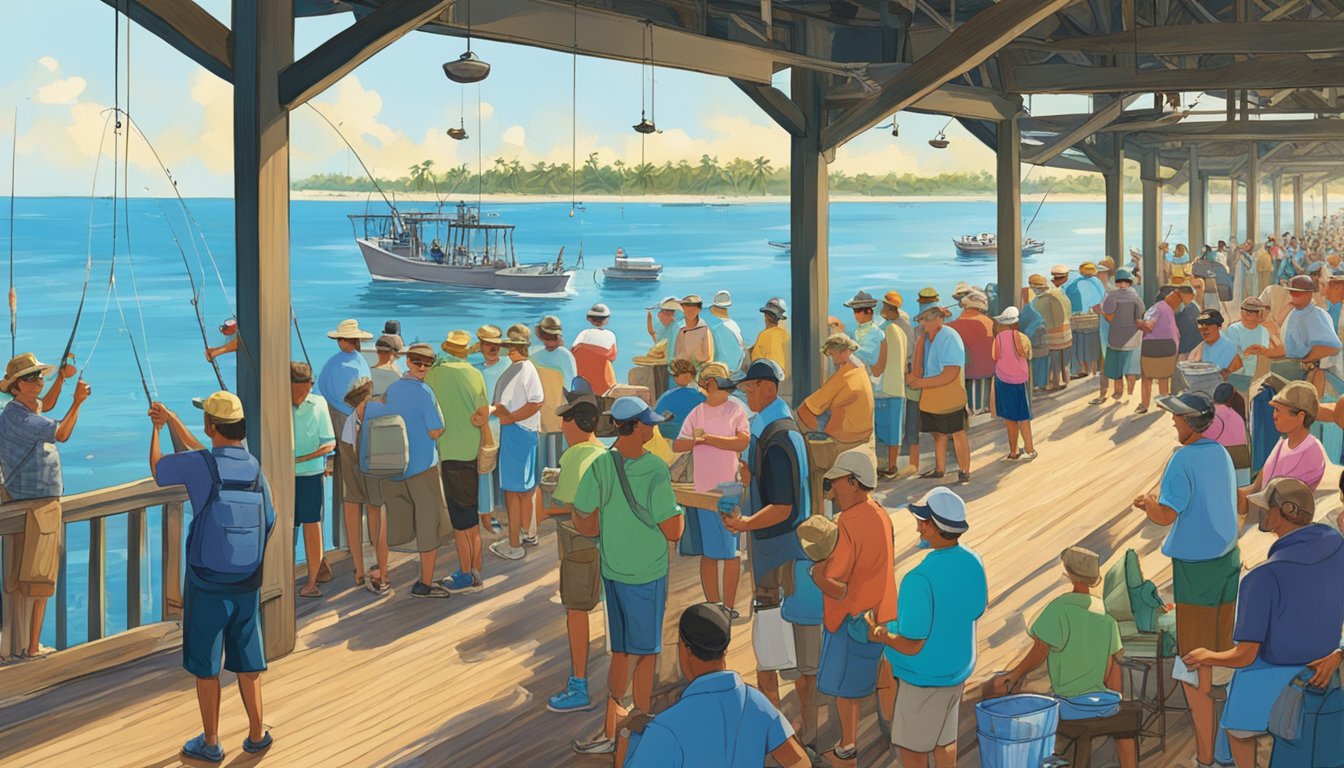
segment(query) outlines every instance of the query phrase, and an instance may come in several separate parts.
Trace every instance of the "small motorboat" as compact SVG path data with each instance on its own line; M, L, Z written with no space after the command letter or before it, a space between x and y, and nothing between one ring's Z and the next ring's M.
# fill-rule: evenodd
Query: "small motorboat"
M985 255L997 252L997 236L992 233L982 233L978 235L968 235L952 239L953 243L959 253L966 255ZM1037 255L1043 252L1046 245L1041 241L1031 238L1024 238L1022 250L1023 257Z
M791 252L791 241L783 241L767 240L767 245L782 252L785 256Z
M603 272L605 281L622 282L651 282L660 280L663 267L650 257L629 257L622 248L618 248L615 254L613 266L604 268Z

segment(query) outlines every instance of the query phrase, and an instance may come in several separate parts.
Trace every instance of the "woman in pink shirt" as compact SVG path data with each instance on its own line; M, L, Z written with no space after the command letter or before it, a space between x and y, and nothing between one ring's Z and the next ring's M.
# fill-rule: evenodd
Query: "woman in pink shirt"
M1217 386L1213 394L1215 405L1214 421L1203 434L1206 438L1214 440L1225 447L1232 459L1236 474L1238 488L1249 484L1250 480L1251 455L1245 418L1230 403L1236 392L1231 384L1224 382Z
M736 481L741 454L750 444L750 428L747 413L741 402L728 396L733 387L727 368L718 362L701 367L697 377L707 399L689 413L683 422L679 436L673 443L673 449L679 452L692 451L694 490L701 492L716 490L719 484ZM687 516L696 515L702 541L701 580L707 602L719 602L719 562L723 567L723 604L735 620L739 614L734 607L740 575L737 535L728 531L718 510L686 508Z
M991 353L994 364L994 410L1005 422L1009 446L1008 460L1025 459L1036 459L1030 421L1032 417L1030 400L1027 394L1031 353L1029 339L1018 330L1019 310L1011 306L993 320L1000 329L993 339ZM1020 432L1023 443L1023 452L1018 452L1018 436Z
M1238 490L1238 513L1244 515L1247 511L1246 497L1263 489L1268 482L1277 477L1291 477L1299 480L1315 491L1323 478L1326 465L1326 454L1319 440L1309 431L1319 412L1319 400L1314 386L1306 381L1293 381L1284 386L1271 400L1273 424L1282 437L1275 445L1255 481L1249 487Z

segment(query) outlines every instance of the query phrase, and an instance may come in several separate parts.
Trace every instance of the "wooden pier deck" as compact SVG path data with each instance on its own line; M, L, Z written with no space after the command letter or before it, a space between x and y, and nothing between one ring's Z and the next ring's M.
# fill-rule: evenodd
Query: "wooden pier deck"
M562 715L545 711L545 698L562 687L569 672L563 612L558 603L554 536L549 523L541 545L519 564L489 558L486 592L442 601L412 600L407 592L414 565L403 555L393 569L398 594L382 602L351 588L348 572L337 576L323 602L300 601L299 637L296 652L274 663L264 678L265 719L277 741L268 754L253 757L240 750L247 723L234 690L225 687L221 731L230 766L605 766L610 758L574 756L568 743L597 729L601 711ZM970 503L971 530L964 541L983 556L990 580L990 609L980 625L980 658L963 706L960 766L978 766L972 704L978 683L1015 660L1027 646L1026 619L1066 587L1056 557L1068 544L1081 543L1109 558L1131 546L1142 555L1146 574L1163 584L1170 572L1158 549L1163 533L1129 505L1135 495L1149 487L1176 443L1164 412L1135 417L1133 400L1100 408L1087 406L1096 382L1090 378L1039 402L1035 426L1040 459L1028 464L1006 462L1002 429L996 421L974 428L974 481L964 492ZM200 730L191 678L180 667L178 653L167 652L0 705L0 766L196 766L177 755L180 744ZM677 678L673 628L680 607L701 599L696 562L674 557L660 689ZM915 528L899 503L930 486L930 481L903 480L880 489L893 517L900 573L913 565ZM1167 752L1144 759L1144 766L1190 765L1193 749L1187 724L1173 714ZM897 763L881 742L871 701L864 708L861 745L862 766L891 766ZM592 688L600 699L606 673L600 613L593 614ZM729 665L752 677L749 624L742 622L733 641ZM1242 543L1248 565L1262 560L1270 541L1253 532ZM1331 525L1338 510L1331 473L1319 496ZM833 745L837 732L834 719L824 707L819 745ZM786 684L785 713L798 714L791 686ZM745 579L737 607L744 611L751 589ZM452 551L444 551L445 567L455 563Z

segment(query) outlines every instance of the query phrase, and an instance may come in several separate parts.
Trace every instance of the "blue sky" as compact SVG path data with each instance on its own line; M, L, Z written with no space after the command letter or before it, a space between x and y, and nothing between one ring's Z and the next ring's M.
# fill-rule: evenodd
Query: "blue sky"
M571 57L562 53L480 41L474 47L494 68L480 88L481 130L476 129L478 88L453 84L444 77L439 66L465 49L461 39L416 32L381 52L313 101L336 122L379 176L400 176L410 164L432 158L440 169L466 162L474 169L478 150L488 168L493 157L567 163L571 154ZM28 195L88 195L105 120L101 112L113 103L113 11L99 0L46 0L7 7L10 36L0 56L0 111L19 107L18 193ZM131 111L188 196L231 195L231 88L138 27L131 32ZM767 156L780 166L787 162L788 138L726 79L663 69L657 73L657 123L664 133L646 138L642 149L649 161ZM640 118L641 72L637 64L579 58L576 126L579 159L596 150L604 161L640 162L641 142L630 126ZM993 170L992 154L955 124L947 131L954 151L933 151L926 143L946 122L946 118L905 113L900 116L901 137L893 139L887 131L872 131L840 149L834 168L845 171L936 173L957 170ZM360 172L338 137L314 115L302 108L293 117L291 173L297 179L319 171ZM350 14L298 20L295 52L300 56L352 22ZM131 145L132 191L166 194L166 181L138 140ZM458 144L443 134L465 115L470 140ZM203 7L226 21L229 0L202 0ZM1085 109L1085 101L1060 97L1051 111ZM0 116L0 140L11 141L10 118ZM1050 109L1050 100L1037 98L1037 113Z

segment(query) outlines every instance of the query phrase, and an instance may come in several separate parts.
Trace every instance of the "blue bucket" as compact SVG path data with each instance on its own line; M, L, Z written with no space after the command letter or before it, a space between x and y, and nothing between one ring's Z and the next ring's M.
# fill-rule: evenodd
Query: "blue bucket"
M983 701L976 705L977 732L982 768L1036 768L1053 754L1059 717L1059 704L1054 698L1031 694L1019 694Z
M741 502L744 491L744 486L741 482L730 482L718 483L717 488L722 494L718 510L720 514L731 515Z

